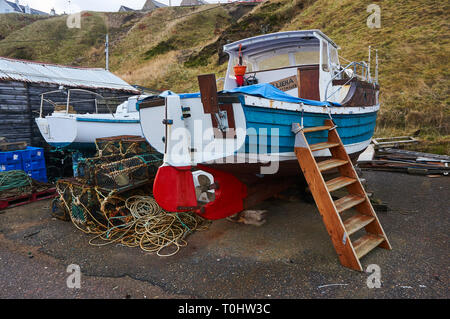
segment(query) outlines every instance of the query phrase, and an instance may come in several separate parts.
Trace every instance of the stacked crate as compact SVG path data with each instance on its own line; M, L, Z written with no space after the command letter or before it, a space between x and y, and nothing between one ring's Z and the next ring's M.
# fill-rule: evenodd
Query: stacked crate
M37 181L46 183L47 181L46 163L45 162L44 151L42 148L32 147L28 147L24 150L20 150L4 152L0 152L0 171L3 172L4 171L21 170L25 171L30 177Z

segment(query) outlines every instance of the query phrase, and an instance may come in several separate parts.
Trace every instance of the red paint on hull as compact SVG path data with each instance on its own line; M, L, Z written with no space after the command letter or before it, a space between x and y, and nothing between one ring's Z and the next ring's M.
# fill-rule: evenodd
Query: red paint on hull
M247 186L244 184L233 175L222 171L213 169L202 165L198 165L198 168L203 171L210 173L214 176L214 182L219 186L215 191L215 200L207 204L196 212L201 216L210 220L216 220L226 218L238 213L244 210L244 200L247 196Z
M182 212L191 211L197 208L197 201L194 182L192 172L190 166L184 167L163 166L159 168L154 182L153 189L154 198L163 209L170 212Z

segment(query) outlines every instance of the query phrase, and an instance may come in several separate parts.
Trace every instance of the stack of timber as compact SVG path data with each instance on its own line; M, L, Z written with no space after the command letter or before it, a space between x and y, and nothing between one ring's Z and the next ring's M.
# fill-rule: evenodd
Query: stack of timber
M428 175L448 175L450 171L450 156L410 151L401 149L389 148L381 148L376 150L374 158L371 160L358 161L358 168L369 170L376 170L398 172L402 172L411 174Z

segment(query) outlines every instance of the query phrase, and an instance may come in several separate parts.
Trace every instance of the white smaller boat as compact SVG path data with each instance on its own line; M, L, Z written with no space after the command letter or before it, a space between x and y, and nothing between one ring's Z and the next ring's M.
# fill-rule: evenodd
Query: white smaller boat
M41 100L40 117L35 119L38 127L42 135L48 144L59 149L84 150L95 149L95 139L107 137L125 135L143 136L139 119L139 113L136 107L137 101L148 96L133 96L123 103L119 105L114 113L104 114L99 114L97 109L95 114L77 114L72 110L70 102L71 93L78 91L92 94L104 100L104 97L94 92L80 89L71 89L67 91L67 101L65 109L59 109L57 104L45 98L45 96L58 91L47 92L41 95ZM43 117L43 107L45 101L55 106L55 111L50 115Z

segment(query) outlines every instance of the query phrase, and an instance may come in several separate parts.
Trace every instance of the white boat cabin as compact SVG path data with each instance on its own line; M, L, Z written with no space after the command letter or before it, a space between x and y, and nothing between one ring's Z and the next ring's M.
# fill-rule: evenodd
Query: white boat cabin
M234 72L234 66L238 65L239 61L240 49L242 56L242 65L247 66L245 77L246 85L261 83L269 83L281 90L293 96L313 100L338 102L342 100L344 92L336 94L328 99L325 96L326 87L330 82L341 70L338 54L339 47L329 38L319 30L308 30L306 31L292 31L263 35L235 42L224 46L224 50L230 56L228 69L224 85L224 90L230 90L237 87L236 78Z

